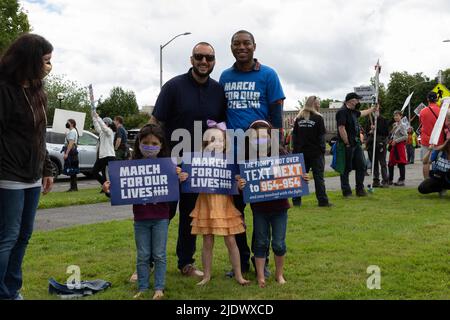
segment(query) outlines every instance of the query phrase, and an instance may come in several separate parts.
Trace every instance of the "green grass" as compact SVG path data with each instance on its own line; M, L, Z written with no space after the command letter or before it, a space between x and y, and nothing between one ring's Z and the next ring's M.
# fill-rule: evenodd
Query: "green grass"
M39 209L46 209L63 207L83 205L93 204L106 202L111 201L103 194L99 194L99 188L94 189L88 189L80 190L77 192L57 192L51 193L45 196L41 197L39 205Z
M244 288L223 276L230 268L223 239L217 238L213 266L213 280L206 288L196 288L196 280L182 277L177 270L175 253L177 230L176 220L171 224L169 235L166 297L171 300L236 299L241 300L278 299L298 300L309 299L375 299L450 299L450 232L449 197L441 199L436 196L422 196L412 189L378 190L369 199L354 198L345 200L336 192L330 194L331 201L336 205L331 209L318 208L314 196L304 198L304 207L290 210L287 239L288 249L285 274L289 284L279 287L272 278L268 282L268 288L262 290L257 287L254 274L249 274L252 285ZM48 278L53 277L64 283L69 275L64 274L69 265L80 265L83 280L103 279L114 283L112 288L92 298L109 300L132 299L137 287L127 281L134 270L135 250L132 220L79 227L51 232L36 232L32 240L24 264L24 286L23 293L27 299L55 299L47 294ZM380 266L382 273L382 290L367 290L366 283L369 275L365 272L370 265ZM196 258L199 262L201 242L199 238ZM247 221L251 230L251 213L247 211ZM270 265L273 272L273 258Z

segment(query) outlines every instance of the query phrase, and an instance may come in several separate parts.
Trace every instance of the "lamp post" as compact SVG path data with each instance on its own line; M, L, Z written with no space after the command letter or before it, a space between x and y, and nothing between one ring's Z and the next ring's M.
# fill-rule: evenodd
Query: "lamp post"
M162 90L163 82L163 49L167 46L173 41L177 38L182 36L186 36L191 34L190 32L186 32L178 35L173 38L165 44L164 45L160 45L160 87Z
M65 94L63 93L59 93L57 94L57 98L59 101L59 108L62 109L62 102L65 98Z

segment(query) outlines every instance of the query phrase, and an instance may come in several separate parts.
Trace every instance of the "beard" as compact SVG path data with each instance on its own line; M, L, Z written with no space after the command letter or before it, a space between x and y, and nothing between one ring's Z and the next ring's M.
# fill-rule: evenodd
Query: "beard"
M206 73L200 71L198 67L197 66L193 66L193 70L196 75L201 78L205 78L209 77L212 72L213 72L214 68L209 69Z

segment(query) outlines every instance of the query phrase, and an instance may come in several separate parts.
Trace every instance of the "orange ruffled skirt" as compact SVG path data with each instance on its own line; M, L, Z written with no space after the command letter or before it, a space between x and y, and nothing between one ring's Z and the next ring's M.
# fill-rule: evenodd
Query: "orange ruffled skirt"
M235 207L231 196L214 194L200 194L196 203L195 209L193 211L190 216L193 218L192 227L192 235L210 235L227 236L245 233L244 221L243 223L242 215Z

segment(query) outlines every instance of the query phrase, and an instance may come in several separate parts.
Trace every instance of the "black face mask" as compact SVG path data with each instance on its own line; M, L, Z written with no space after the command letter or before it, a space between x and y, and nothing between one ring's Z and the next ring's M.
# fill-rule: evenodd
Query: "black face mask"
M66 125L67 130L68 129L70 129L70 124L68 122Z

